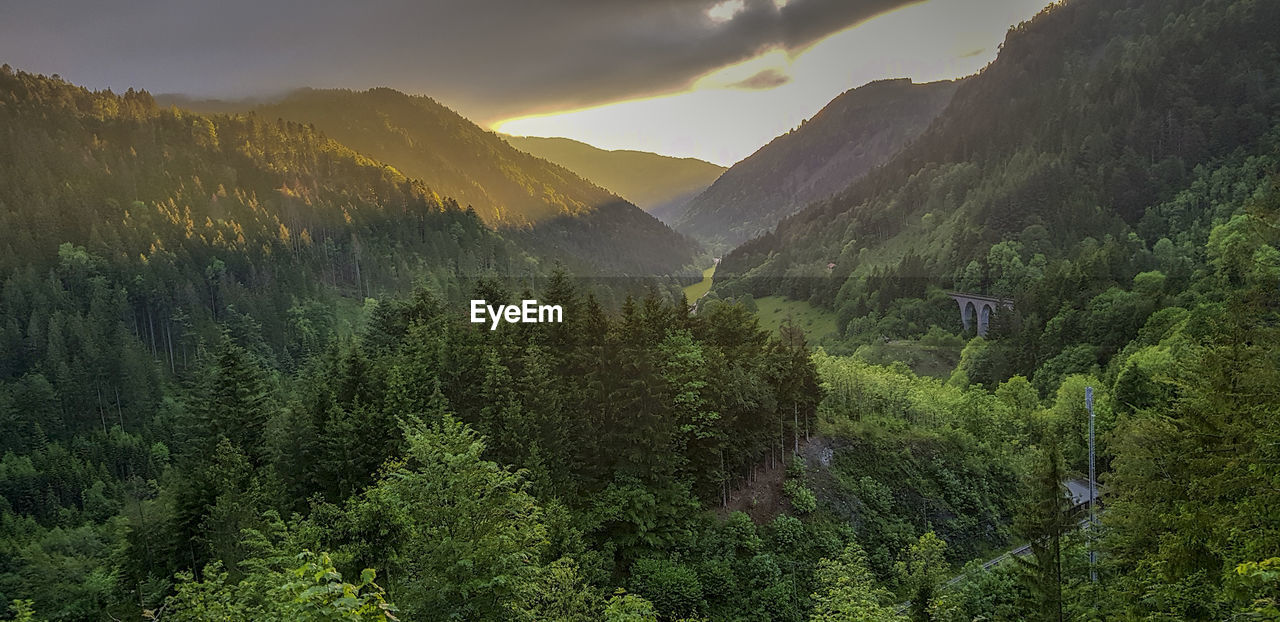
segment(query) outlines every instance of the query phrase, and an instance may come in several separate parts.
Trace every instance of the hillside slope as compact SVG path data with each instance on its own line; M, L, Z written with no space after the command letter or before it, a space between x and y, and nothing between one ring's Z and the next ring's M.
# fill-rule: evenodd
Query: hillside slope
M24 321L3 328L3 351L32 338L39 344L56 324L54 348L86 351L79 361L85 365L58 378L77 399L94 385L76 373L120 369L115 349L135 337L170 368L179 368L220 332L219 324L238 323L270 344L279 344L301 331L312 348L334 329L341 303L358 305L367 297L405 291L418 283L430 283L441 293L458 294L459 280L493 274L524 276L539 274L539 261L452 201L440 199L426 187L299 124L267 122L256 116L205 116L157 105L147 92L92 92L57 79L12 71L6 66L0 71L0 207L0 314ZM16 370L35 361L21 354Z
M560 165L634 203L649 213L668 223L679 214L688 201L711 185L727 168L694 158L678 158L634 150L606 150L568 138L554 138L507 136L506 140L516 148Z
M948 103L959 82L916 84L907 79L874 82L840 95L798 128L773 140L750 156L732 167L705 191L693 199L674 223L679 230L699 238L734 245L768 230L781 219L817 200L828 198L889 159L920 134Z
M438 193L455 198L461 206L473 208L485 222L498 227L524 230L521 243L547 254L561 254L596 266L600 271L613 274L665 274L674 272L691 260L695 245L621 198L562 167L516 149L494 133L485 130L432 99L383 88L366 91L299 89L279 101L256 108L255 113L269 119L280 118L314 125L322 132L368 157L390 164L409 177L421 180Z
M873 295L881 306L899 295L918 298L922 281L1016 295L998 264L1014 261L991 256L997 244L1015 255L1019 266L1066 257L1087 240L1132 240L1149 248L1165 236L1189 256L1197 254L1214 213L1209 205L1182 206L1176 218L1150 210L1174 198L1223 160L1268 151L1268 133L1280 119L1280 6L1243 0L1072 0L1049 8L1010 32L996 61L961 85L948 107L927 132L892 160L843 192L780 222L776 231L739 247L725 258L716 275L720 287L734 280L757 295L781 293L831 306L848 306L846 318L864 314Z

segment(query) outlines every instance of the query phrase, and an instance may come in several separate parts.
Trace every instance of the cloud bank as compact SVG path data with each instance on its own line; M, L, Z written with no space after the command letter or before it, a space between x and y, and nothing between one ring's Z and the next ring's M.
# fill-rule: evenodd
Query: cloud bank
M52 73L96 88L136 87L208 97L241 97L276 93L300 86L367 88L381 85L434 96L480 122L527 113L567 109L680 90L705 73L776 47L795 53L828 35L917 0L746 0L728 16L708 14L720 0L372 0L368 2L321 0L299 4L240 0L204 4L188 0L143 0L126 4L81 0L49 0L45 2L10 4L0 25L0 60L25 70ZM785 83L787 75L766 72L741 82L739 88L758 89Z

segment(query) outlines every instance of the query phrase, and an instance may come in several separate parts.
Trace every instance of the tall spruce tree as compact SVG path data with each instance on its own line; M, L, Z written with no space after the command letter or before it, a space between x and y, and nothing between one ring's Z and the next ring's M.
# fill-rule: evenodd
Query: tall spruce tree
M1063 585L1062 538L1071 528L1071 500L1064 485L1065 473L1061 453L1056 444L1052 444L1041 451L1037 459L1035 469L1028 480L1024 510L1015 520L1015 529L1019 536L1027 540L1031 548L1031 558L1015 557L1023 571L1023 579L1031 597L1026 609L1035 612L1035 619L1047 622L1061 622L1064 618Z

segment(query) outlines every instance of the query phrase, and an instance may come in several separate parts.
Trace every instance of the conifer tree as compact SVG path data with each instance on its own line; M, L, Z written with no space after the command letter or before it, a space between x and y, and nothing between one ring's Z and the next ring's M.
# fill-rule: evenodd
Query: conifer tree
M1024 509L1015 522L1015 527L1019 536L1028 541L1031 548L1031 558L1017 558L1023 570L1023 579L1031 598L1028 608L1036 612L1038 620L1045 622L1060 622L1064 619L1062 538L1071 528L1071 502L1064 485L1065 475L1061 453L1055 443L1041 451L1028 484Z
M267 422L274 414L274 401L267 373L246 349L232 341L228 334L224 332L215 349L197 399L192 405L202 430L204 445L196 451L207 451L212 448L208 443L224 438L256 462L262 455L263 434Z

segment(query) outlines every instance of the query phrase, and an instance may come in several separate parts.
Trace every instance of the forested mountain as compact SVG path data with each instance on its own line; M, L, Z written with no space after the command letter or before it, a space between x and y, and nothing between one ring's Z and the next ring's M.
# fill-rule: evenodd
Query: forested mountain
M949 414L988 412L947 389L986 390L1012 409L1012 418L982 416L982 428L1030 432L1022 477L1027 493L1013 530L1031 543L1030 555L1011 570L969 572L980 579L948 596L924 592L941 609L950 597L977 603L987 619L1270 619L1280 610L1280 538L1274 509L1280 366L1280 98L1280 4L1246 0L1068 0L1010 31L997 60L963 84L930 129L893 159L844 191L781 221L775 231L740 246L721 261L709 300L780 294L833 310L847 350L889 343L924 346L960 329L959 312L947 289L1010 297L1014 310L997 313L986 338L967 333L959 364L944 386L914 386L905 364L893 375L858 379L860 362L853 363L848 412L865 417L869 390L909 421L952 398ZM1076 535L1060 480L1087 471L1085 391L1095 389L1101 480L1108 497L1094 545L1099 551L1098 582L1091 581L1084 535ZM879 498L837 464L834 492L820 495L818 505ZM838 436L863 441L878 437L855 424Z
M462 206L474 209L487 224L517 231L520 244L546 254L563 254L567 261L596 266L611 274L645 275L672 274L691 261L695 245L624 200L565 168L514 148L498 135L483 129L428 97L407 95L391 89L382 88L363 91L301 89L253 111L266 119L280 118L314 126L319 131L366 156L391 165L410 178L421 180L437 193L456 199Z
M516 148L560 165L632 202L669 225L679 215L688 201L711 185L726 169L721 166L693 158L678 158L634 150L604 150L582 142L564 138L553 138L506 136L506 140Z
M1168 292L1192 285L1191 258L1202 257L1213 227L1227 222L1273 173L1280 106L1280 38L1272 27L1280 17L1274 4L1220 0L1106 3L1079 0L1055 6L1010 32L998 60L964 83L929 131L889 163L835 197L784 220L774 232L742 245L724 259L716 275L719 286L760 295L783 293L837 310L845 334L900 336L923 333L931 322L953 326L953 306L931 286L1017 297L1019 314L1038 325L1021 327L1032 332L1053 329L1054 343L1020 351L1014 368L1027 375L1074 343L1089 344L1097 358L1076 353L1077 359L1104 363L1132 337L1137 326L1118 326L1104 339L1063 330L1068 308L1084 308L1113 286L1129 289L1136 274L1157 269L1170 279Z
M291 344L290 330L319 331L311 337L323 342L334 310L307 306L342 295L360 300L377 292L408 290L413 284L427 282L442 292L457 291L457 279L488 274L536 275L537 261L492 231L474 214L385 165L378 164L300 124L252 117L205 116L156 106L146 92L91 92L58 80L5 69L0 77L0 129L6 138L0 146L0 272L5 280L6 354L10 372L19 375L39 361L45 349L88 348L66 379L71 394L113 392L78 375L112 368L113 351L69 334L82 330L99 332L118 346L125 333L141 338L147 349L175 369L212 324L236 317L254 318L270 344ZM98 327L78 327L80 322L106 322Z
M204 115L158 106L146 92L100 93L0 66L0 602L21 622L147 620L154 622L471 620L596 622L767 621L1276 620L1280 606L1280 3L1252 0L1065 0L1011 31L998 60L960 86L946 111L906 150L839 194L791 217L722 259L714 288L692 308L675 293L631 279L594 284L549 264L609 252L631 267L681 262L670 247L614 249L626 227L563 215L609 233L568 241L537 226L499 225L310 125L272 114ZM479 325L467 321L467 298L507 304L531 298L564 306L563 323ZM951 374L919 375L905 362L870 364L866 347L958 350ZM948 288L1010 297L983 338L963 329ZM802 300L810 313L837 314L839 334L815 351L792 318L766 317ZM1092 423L1103 495L1099 525L1063 484L1088 472ZM319 101L408 96L377 91L302 93Z
M771 229L778 221L817 200L829 198L889 159L926 129L947 104L959 83L954 81L915 85L908 79L877 81L846 92L828 103L818 114L787 134L779 136L747 158L734 165L709 188L691 200L674 222L677 229L703 239L733 246Z
M1229 158L1267 151L1280 107L1280 71L1277 58L1276 6L1272 3L1188 0L1168 2L1079 0L1056 5L1010 32L997 60L960 86L948 107L927 132L887 164L844 191L781 222L775 231L732 252L721 266L717 278L761 277L753 287L841 306L860 295L860 279L880 268L909 270L908 277L933 276L945 282L964 282L966 268L982 269L991 247L1000 242L1016 243L1022 263L1039 253L1049 260L1071 255L1085 241L1152 246L1164 236L1189 255L1185 245L1204 238L1212 215L1205 205L1174 215L1161 208ZM1010 289L982 275L980 283L965 283L966 287ZM794 286L783 283L783 275L796 275Z

